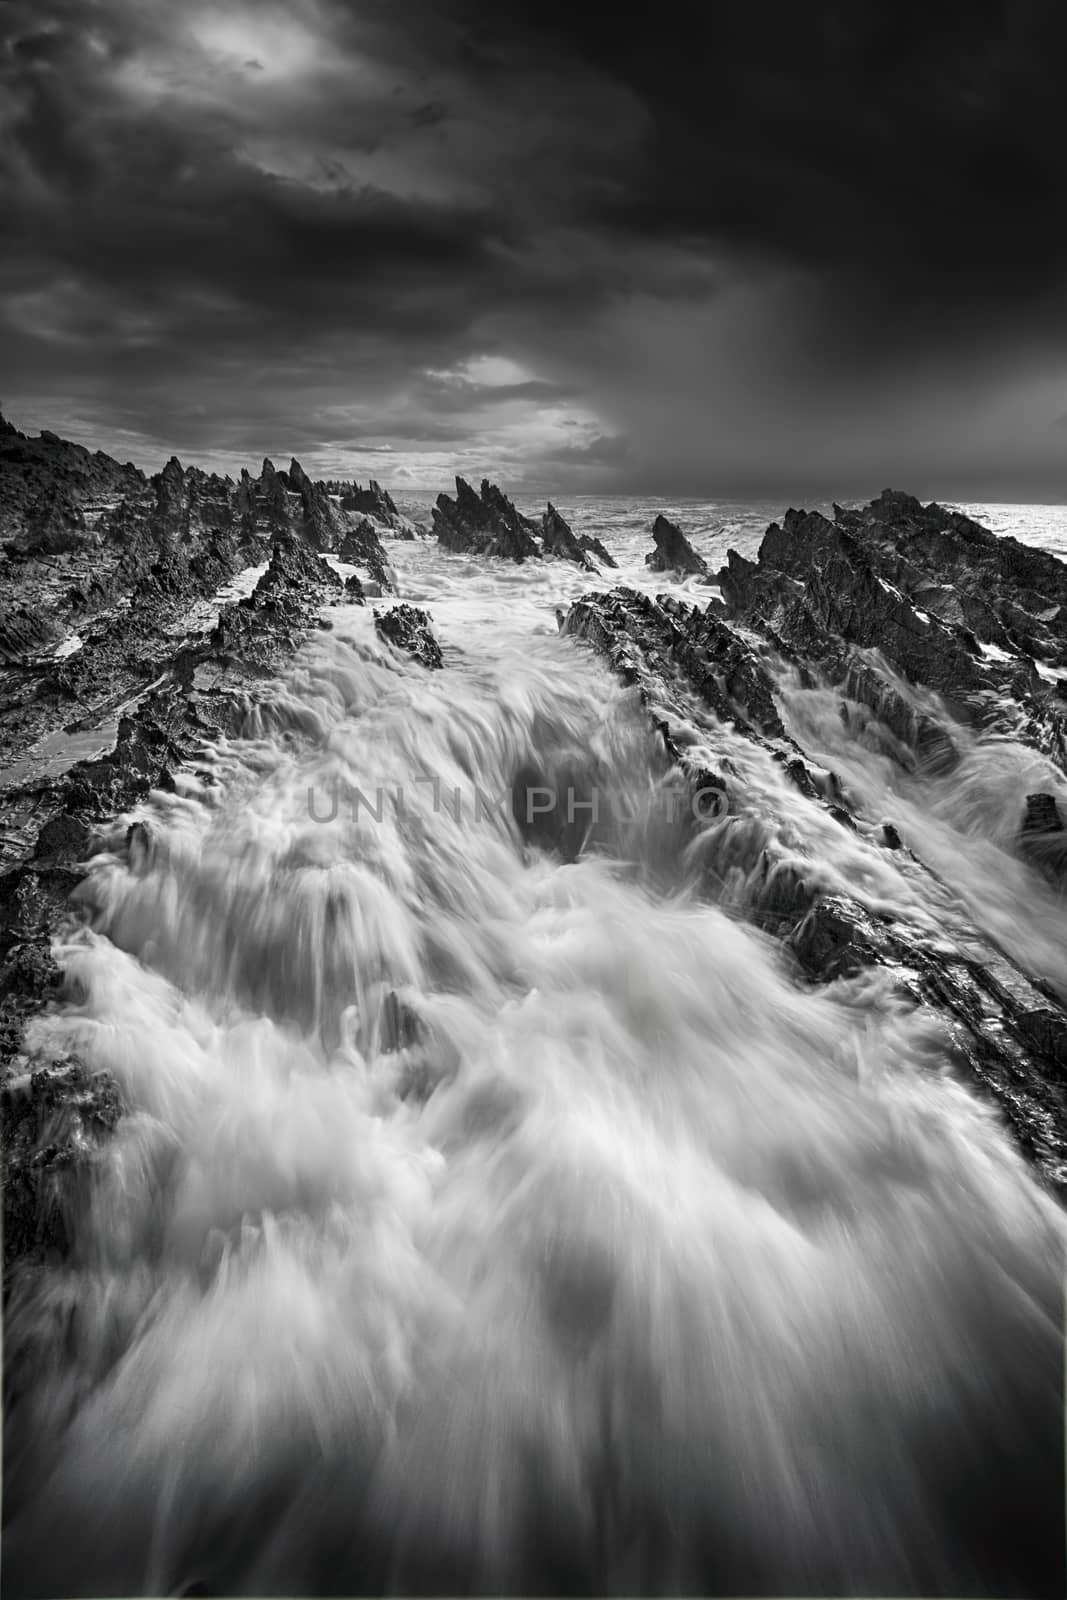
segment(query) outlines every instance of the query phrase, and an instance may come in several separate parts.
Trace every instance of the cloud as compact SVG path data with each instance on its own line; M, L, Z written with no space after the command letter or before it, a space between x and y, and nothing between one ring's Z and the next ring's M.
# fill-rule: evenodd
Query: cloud
M654 15L513 0L295 0L173 6L161 0L8 0L0 25L0 198L8 237L0 278L8 408L19 421L131 440L148 465L176 450L221 464L295 449L316 463L376 453L410 481L440 481L481 455L513 478L680 492L784 492L785 486L985 488L1067 494L1061 431L1067 361L1064 55L1067 15L1059 5L852 0L754 0L739 9L663 0Z

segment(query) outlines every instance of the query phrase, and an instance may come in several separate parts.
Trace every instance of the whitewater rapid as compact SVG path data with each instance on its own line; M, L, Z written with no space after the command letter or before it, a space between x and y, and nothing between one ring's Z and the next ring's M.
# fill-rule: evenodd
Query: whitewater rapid
M817 993L798 984L773 940L745 925L745 885L765 829L827 882L924 929L943 916L890 854L843 830L796 792L762 750L696 721L684 734L732 757L754 799L748 830L686 813L642 706L581 646L557 634L555 610L597 582L563 567L493 570L423 545L390 545L402 598L431 609L447 666L432 674L376 637L369 608L341 607L233 738L117 825L79 893L86 919L60 945L65 998L32 1025L31 1044L48 1056L71 1052L117 1078L128 1110L96 1170L70 1258L8 1307L8 1339L33 1338L35 1374L8 1420L4 1594L602 1592L1057 1594L1063 1575L1063 1220L986 1106L950 1073L942 1026L875 970ZM903 777L877 742L846 739L834 696L781 675L786 720L877 815L891 815L958 894L958 911L1067 993L1063 903L1005 849L1002 800L1013 751L968 747L963 778ZM515 791L531 783L576 800L568 827L543 839L516 820ZM592 792L626 799L591 825ZM634 559L617 577L663 591Z

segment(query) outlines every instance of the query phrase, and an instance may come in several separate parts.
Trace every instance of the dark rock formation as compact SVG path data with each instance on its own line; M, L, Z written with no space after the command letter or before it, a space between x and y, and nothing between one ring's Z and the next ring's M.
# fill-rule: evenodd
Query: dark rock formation
M441 493L438 497L433 514L434 527L441 547L449 552L493 556L518 562L532 557L539 558L541 551L534 537L535 525L520 513L495 485L483 479L479 495L463 478L456 476L456 498Z
M140 492L145 486L145 476L130 463L121 464L103 452L92 452L45 430L32 439L0 417L0 540L11 541L21 554L52 553L59 549L69 549L80 533L90 533L102 510L122 497Z
M595 573L597 569L568 524L550 501L542 518L542 549L545 556L566 560Z
M298 497L301 526L298 530L309 547L324 551L332 551L336 549L348 526L348 521L343 512L332 500L323 484L313 482L294 458L285 477L287 492Z
M407 651L428 668L440 668L443 664L440 646L432 630L432 619L426 611L402 603L383 613L375 612L375 627L380 636L395 647Z
M1036 836L1064 832L1064 826L1055 797L1045 792L1026 795L1026 808L1021 828L1023 835Z
M979 727L1021 730L1024 737L1067 769L1067 723L1057 685L1041 678L1030 655L1018 647L1020 630L1031 643L1039 630L1050 658L1067 650L1067 607L1061 619L1059 602L1043 607L1041 618L1026 607L1038 604L1030 585L1043 573L1050 598L1063 591L1064 575L1047 569L1056 559L1000 540L959 514L888 491L863 512L837 510L837 520L793 510L767 531L755 563L731 551L717 578L728 615L773 637L784 651L818 666L823 675L868 709L924 762L948 767L955 758L951 737L936 716L907 696L907 683L937 691L952 717ZM986 590L979 594L969 570L974 551ZM886 662L905 687L878 665ZM1014 619L1015 635L1009 634L1005 619ZM1008 552L993 553L998 543L1008 544Z
M864 736L885 725L886 752L906 767L946 770L956 757L948 720L927 709L934 684L971 720L1003 718L1014 734L1046 750L1058 710L1041 709L1046 689L1023 665L986 660L961 628L922 619L867 545L860 547L847 527L795 513L769 530L757 564L733 556L720 579L727 606L691 607L661 595L658 601L626 589L585 595L570 608L563 631L588 641L640 695L692 797L711 792L722 800L689 824L702 833L703 891L778 938L807 981L827 984L874 966L894 972L902 1001L941 1013L959 1070L997 1102L1018 1141L1058 1191L1067 1193L1067 1009L1040 977L1027 973L975 927L955 893L905 845L893 823L865 815L857 799L804 751L787 729L775 685L789 662L811 688L830 681L842 685L846 719L877 711ZM773 789L750 790L733 755L738 737L767 751L801 798L851 834L860 848L892 852L900 868L938 910L937 937L909 922L905 927L846 893L831 891ZM1020 852L1055 882L1067 881L1067 830L1050 795L1020 796ZM1020 601L1006 562L991 559L1000 616ZM893 500L880 507L881 539L892 547ZM700 757L693 756L691 737L675 730L700 727ZM952 521L951 538L986 540ZM922 685L926 699L916 700L908 684Z
M354 565L366 567L370 577L386 593L393 588L387 568L385 555L375 525L365 516L360 516L359 520L349 526L344 535L337 552L341 560Z
M376 480L371 479L367 487L363 488L357 482L352 482L342 494L342 502L345 510L377 516L383 522L399 516L396 506L391 497Z
M665 597L655 600L637 591L620 587L609 595L593 594L574 602L563 631L591 641L604 653L627 681L639 681L632 653L637 644L647 664L644 670L656 678L673 659L690 672L702 698L724 720L732 721L741 731L784 740L785 732L775 701L772 680L756 652L742 637L707 610L701 611Z
M645 564L655 571L674 571L686 574L708 575L707 563L693 549L681 529L660 513L656 518L651 531L656 548L645 556Z
M966 697L969 692L989 686L989 679L966 632L920 612L881 571L876 556L840 526L819 515L789 511L782 526L772 524L764 538L756 566L731 552L718 580L723 600L733 615L758 617L773 624L782 637L818 654L825 640L878 649L904 676L952 696Z
M416 526L399 511L390 494L375 480L371 479L366 488L353 481L330 480L323 487L339 504L342 510L359 519L372 519L373 523L389 529L396 537L407 540L415 539L417 531Z
M1020 829L1020 844L1022 852L1050 881L1057 885L1067 883L1067 832L1055 796L1042 792L1027 795L1024 814Z
M598 538L588 534L581 534L578 538L578 543L581 549L588 554L595 556L602 566L612 569L617 568L618 563Z
M238 661L245 670L273 673L280 657L288 656L311 625L315 614L322 605L353 597L332 568L296 540L275 545L267 571L260 577L251 596L224 608L203 652L193 647L180 658L182 675L188 678L192 665L204 657L228 666Z
M835 509L835 520L843 530L874 549L883 572L915 602L947 623L965 625L981 641L1041 658L1061 660L1067 640L1067 571L1057 557L1008 537L999 538L968 517L933 503L924 507L911 495L889 490L862 510Z
M330 553L341 550L369 573L369 593L392 588L377 529L366 517L347 512L326 485L313 482L295 459L284 472L266 460L256 478L245 470L237 481L171 460L152 478L46 434L32 441L6 423L0 430L0 525L14 534L0 552L0 701L7 709L0 723L0 773L45 734L71 721L89 727L163 671L195 602L204 602L203 633L217 620L208 608L235 575L267 564L278 546ZM362 599L363 585L357 579L352 596Z

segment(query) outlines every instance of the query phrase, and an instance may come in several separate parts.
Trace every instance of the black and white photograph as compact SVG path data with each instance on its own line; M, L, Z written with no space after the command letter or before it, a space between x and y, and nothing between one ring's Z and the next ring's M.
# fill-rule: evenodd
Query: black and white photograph
M864 1600L1059 1600L1067 1591L1067 15L1063 0L670 0L648 7L537 0L1 0L0 15L0 1079L4 1270L0 1600L161 1597L860 1597Z

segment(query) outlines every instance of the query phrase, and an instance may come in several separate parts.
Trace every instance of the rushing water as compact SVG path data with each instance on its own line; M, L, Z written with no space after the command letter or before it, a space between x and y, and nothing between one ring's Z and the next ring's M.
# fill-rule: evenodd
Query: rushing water
M340 608L235 739L134 814L148 825L127 850L124 820L81 891L89 917L62 944L66 999L34 1024L34 1044L114 1073L129 1107L87 1197L71 1260L8 1309L10 1342L33 1338L32 1379L7 1420L5 1594L603 1592L1056 1594L1063 1591L1062 1220L988 1110L951 1076L940 1025L896 999L889 974L870 973L817 994L796 984L773 941L744 925L746 885L768 835L827 882L920 928L977 929L1067 993L1063 903L1006 849L1012 803L1035 783L1066 795L1063 778L1012 745L972 741L953 780L900 772L875 736L846 737L835 696L782 675L783 714L814 757L834 766L872 824L887 815L950 887L938 903L893 855L841 829L789 787L775 763L725 730L694 723L679 733L733 759L753 803L741 826L681 811L643 711L584 648L557 635L555 609L597 582L562 565L498 567L392 544L402 597L432 609L447 668L431 674L376 639L369 609ZM649 505L564 507L625 557L621 580L663 590L640 566ZM513 816L513 788L531 782L605 807L532 841ZM768 517L740 508L679 508L712 560L731 543L751 553ZM1067 541L1063 513L1043 513L1043 542Z

